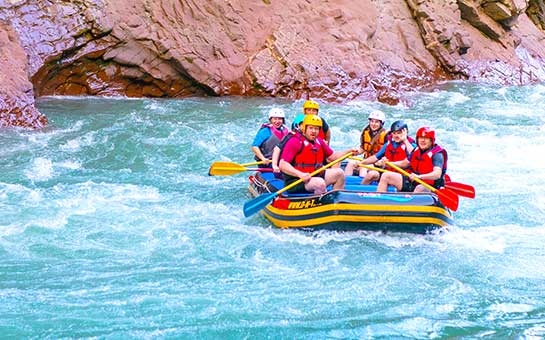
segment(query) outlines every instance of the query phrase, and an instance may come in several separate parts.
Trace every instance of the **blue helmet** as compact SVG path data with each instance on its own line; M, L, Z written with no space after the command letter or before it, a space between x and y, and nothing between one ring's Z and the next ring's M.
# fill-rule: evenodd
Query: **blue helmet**
M403 129L407 129L408 132L408 127L406 123L402 120L399 120L392 123L390 130L392 132L399 131Z

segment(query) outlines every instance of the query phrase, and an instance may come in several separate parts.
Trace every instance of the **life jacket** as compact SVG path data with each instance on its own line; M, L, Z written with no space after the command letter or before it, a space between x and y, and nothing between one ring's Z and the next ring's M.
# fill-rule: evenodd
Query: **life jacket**
M447 168L447 164L448 156L446 150L437 144L431 148L423 153L421 149L417 147L413 152L411 157L410 166L412 171L417 174L424 174L432 172L434 166L432 162L432 159L434 155L440 152L443 154L444 160L442 171L441 178L434 180L422 180L428 184L438 188L444 184L444 176L446 172Z
M274 147L287 135L289 131L287 127L284 125L281 126L280 129L276 129L272 124L263 124L260 128L268 128L271 132L271 136L260 145L259 148L265 158L271 159ZM255 155L255 160L259 161L260 159Z
M298 170L303 172L310 173L319 168L322 167L325 159L325 154L323 145L326 144L324 140L318 137L313 143L301 134L295 135L298 137L301 144L300 150L295 156L291 164L294 168Z
M388 144L386 148L384 156L391 162L401 161L407 158L407 149L405 143L397 143L397 145L394 149L393 143L392 136L388 136ZM414 140L410 137L406 137L410 143L414 143ZM386 168L391 171L396 171L388 166Z
M363 154L364 158L366 158L375 154L381 149L385 142L386 138L386 130L383 128L377 131L373 137L371 135L371 130L368 125L362 132L360 139L360 147L364 150Z

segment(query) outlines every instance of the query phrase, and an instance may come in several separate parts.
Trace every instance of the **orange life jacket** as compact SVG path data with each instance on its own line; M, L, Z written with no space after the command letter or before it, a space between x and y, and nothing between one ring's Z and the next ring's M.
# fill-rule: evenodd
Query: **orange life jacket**
M366 158L375 154L381 149L385 142L386 138L386 131L382 128L376 133L374 137L371 137L371 130L368 125L362 132L360 139L360 147L364 150L363 154L364 158Z

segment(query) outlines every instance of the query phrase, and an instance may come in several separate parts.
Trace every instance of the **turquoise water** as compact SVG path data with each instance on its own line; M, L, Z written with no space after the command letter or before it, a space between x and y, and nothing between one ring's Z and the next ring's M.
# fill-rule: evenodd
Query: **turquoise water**
M439 142L448 149L451 179L475 186L477 195L474 200L462 198L450 232L436 235L388 234L368 232L309 232L275 229L259 215L244 219L241 206L249 199L246 192L247 173L224 177L208 177L208 167L215 161L252 162L249 144L268 110L275 104L285 109L290 119L300 112L302 101L242 98L216 98L173 100L143 100L80 98L41 98L38 104L51 123L44 131L0 130L0 338L488 338L533 339L545 337L545 170L545 87L499 88L452 83L430 92L419 92L409 98L411 106L390 107L368 102L355 102L345 105L322 105L321 111L332 127L332 145L335 150L356 145L370 108L383 109L389 122L404 117L413 133L419 125L435 125Z

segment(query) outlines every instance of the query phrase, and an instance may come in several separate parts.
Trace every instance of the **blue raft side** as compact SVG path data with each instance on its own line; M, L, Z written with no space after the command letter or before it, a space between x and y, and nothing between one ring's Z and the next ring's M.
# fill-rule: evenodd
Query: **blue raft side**
M364 185L360 184L362 180L362 177L356 176L346 176L345 190L349 191L368 192L376 192L377 185L376 182L372 184ZM271 172L262 172L261 175L266 181L272 185L278 190L282 189L284 186L284 182L282 179L275 177L275 174ZM293 194L283 193L283 195L288 196L305 196L308 194ZM389 186L387 192L397 192L396 187ZM333 188L329 185L328 190L330 190Z

